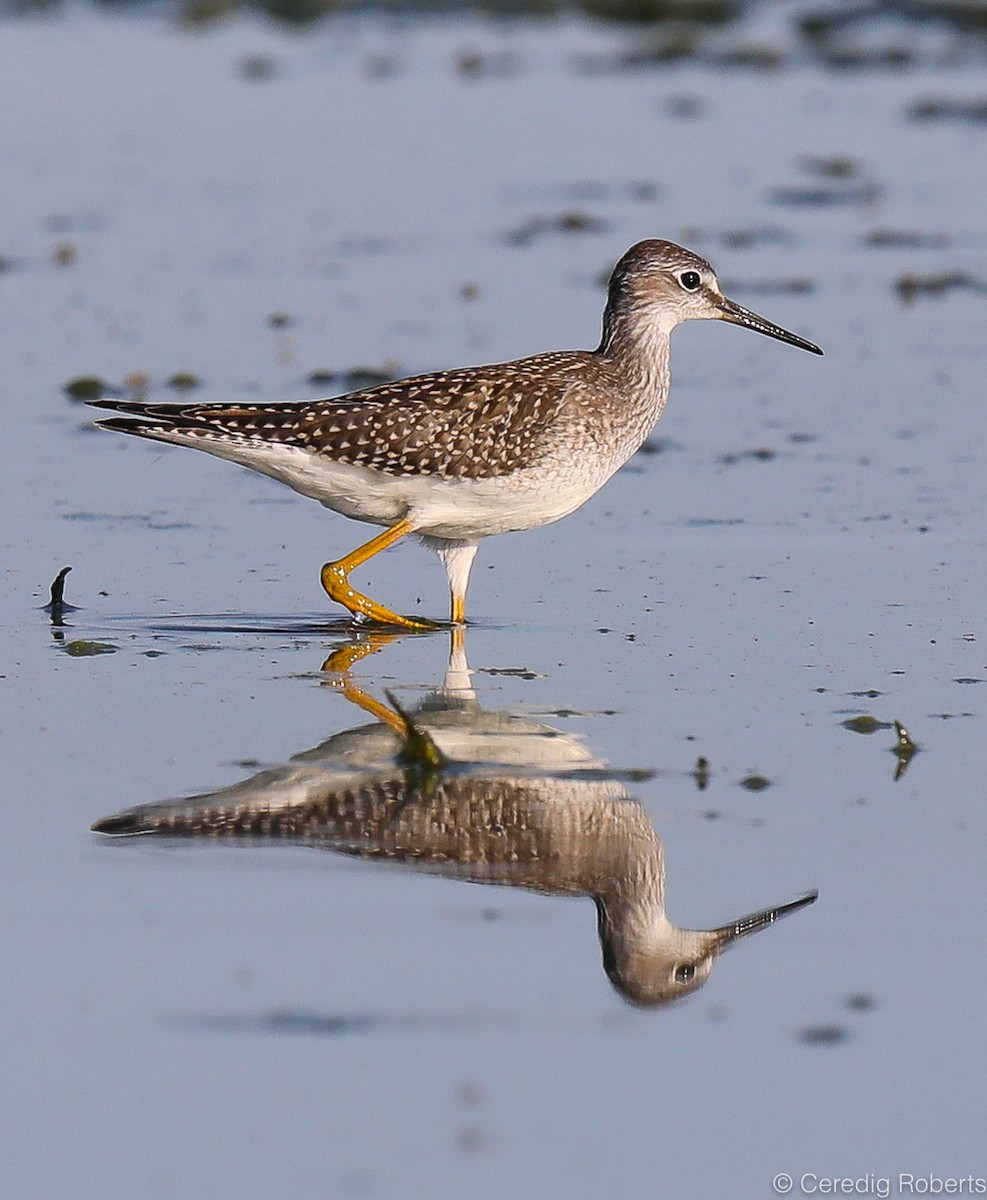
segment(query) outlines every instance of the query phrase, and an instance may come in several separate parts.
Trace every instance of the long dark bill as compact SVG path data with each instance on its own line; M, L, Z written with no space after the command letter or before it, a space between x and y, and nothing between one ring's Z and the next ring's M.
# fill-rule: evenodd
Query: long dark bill
M750 914L711 932L715 935L717 945L721 948L736 940L765 928L784 916L812 904L818 897L818 891L813 891L797 899L777 907L763 910Z
M729 322L734 323L816 354L823 354L822 350L813 343L780 327L729 299L723 297L718 299L717 303L721 313L721 318Z

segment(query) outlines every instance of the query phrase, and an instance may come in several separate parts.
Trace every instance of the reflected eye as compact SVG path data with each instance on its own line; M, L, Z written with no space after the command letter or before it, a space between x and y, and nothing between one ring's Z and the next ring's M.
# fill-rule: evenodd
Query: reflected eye
M692 270L688 270L681 273L678 278L680 284L684 290L691 292L698 290L702 282L700 274L696 271Z
M688 983L694 978L695 972L695 964L690 962L686 962L677 965L674 969L673 976L676 982L680 984L684 984Z

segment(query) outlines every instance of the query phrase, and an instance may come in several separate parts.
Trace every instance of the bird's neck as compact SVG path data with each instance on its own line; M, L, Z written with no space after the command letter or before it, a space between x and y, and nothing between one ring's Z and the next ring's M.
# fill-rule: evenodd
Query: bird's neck
M612 372L618 385L621 424L640 444L648 435L660 416L665 404L670 386L669 353L670 331L653 320L631 320L628 313L614 315L608 310L604 319L603 337L596 353Z

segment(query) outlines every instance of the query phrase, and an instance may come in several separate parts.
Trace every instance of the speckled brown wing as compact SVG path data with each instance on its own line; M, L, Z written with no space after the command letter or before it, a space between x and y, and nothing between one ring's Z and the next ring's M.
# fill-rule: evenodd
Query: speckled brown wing
M420 475L454 478L481 478L506 475L537 460L552 441L551 430L572 391L579 388L596 367L593 355L581 352L559 352L492 366L422 375L329 399L297 404L230 405L141 404L124 401L97 401L96 406L127 414L99 421L99 426L167 442L173 434L190 440L274 443L308 449L333 461L363 466L391 476Z

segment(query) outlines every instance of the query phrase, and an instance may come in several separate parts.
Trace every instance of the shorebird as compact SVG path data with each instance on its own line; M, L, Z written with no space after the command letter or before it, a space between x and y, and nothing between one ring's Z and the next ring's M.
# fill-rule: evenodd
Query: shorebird
M664 845L647 812L629 795L625 783L576 736L519 713L482 710L472 689L464 648L454 643L445 682L409 714L385 708L355 687L348 697L379 720L335 734L321 745L219 791L130 809L98 821L91 828L101 834L227 839L264 844L279 839L474 883L517 887L549 895L593 898L605 972L618 993L634 1005L657 1006L684 997L704 985L721 951L815 901L816 890L709 930L678 927L666 916Z
M385 527L384 532L321 569L323 589L358 619L413 629L434 628L438 623L401 615L355 590L349 573L408 534L416 534L439 555L447 573L453 625L465 622L467 584L481 538L545 525L570 514L596 493L644 442L662 413L669 393L669 338L674 326L691 319L722 319L820 355L820 348L724 297L711 264L691 251L665 240L644 240L628 249L610 276L601 342L594 351L555 351L503 363L420 375L330 399L266 404L160 404L108 399L94 401L95 406L125 414L96 422L101 427L164 442L193 447L268 474L344 516Z

